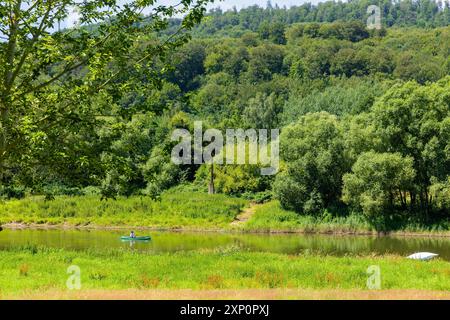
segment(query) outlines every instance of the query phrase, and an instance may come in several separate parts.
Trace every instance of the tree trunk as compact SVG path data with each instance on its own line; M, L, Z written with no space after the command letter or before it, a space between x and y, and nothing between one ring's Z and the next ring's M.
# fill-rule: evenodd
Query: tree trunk
M3 180L4 174L4 162L6 157L7 131L7 124L8 110L4 103L0 102L0 185Z
M214 182L214 165L215 164L211 163L210 178L210 180L208 188L208 192L209 194L213 194L215 193Z
M413 212L414 212L416 201L416 196L414 192L415 191L410 190L409 192L410 200L410 211Z
M402 190L399 190L399 193L402 210L403 209L406 207L406 199L403 194Z

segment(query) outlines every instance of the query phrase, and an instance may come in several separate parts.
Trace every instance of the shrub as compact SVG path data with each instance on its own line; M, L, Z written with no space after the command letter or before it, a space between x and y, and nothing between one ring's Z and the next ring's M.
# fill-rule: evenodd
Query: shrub
M239 195L250 192L252 193L264 191L268 189L272 180L272 176L262 176L260 171L261 167L258 165L251 165L247 164L245 165L224 165L220 166L218 165L214 166L214 172L215 180L214 178L215 189L217 192L232 195ZM207 185L210 179L210 165L202 165L196 175L196 182L205 185Z
M398 205L406 206L406 192L412 186L415 175L413 167L413 159L410 157L403 157L398 153L382 153L369 152L361 154L352 168L352 173L345 174L343 178L344 183L343 194L343 199L346 203L354 205L362 209L363 213L370 218L375 218L375 216L390 213Z
M267 202L271 200L273 196L273 195L272 191L268 190L260 192L252 193L254 192L246 192L242 194L242 197L245 199L250 200L258 204Z
M99 187L95 186L88 186L84 188L81 191L83 195L88 195L86 196L93 195L100 195L101 193L101 189Z
M20 186L0 186L0 198L13 199L21 199L25 197L25 188Z

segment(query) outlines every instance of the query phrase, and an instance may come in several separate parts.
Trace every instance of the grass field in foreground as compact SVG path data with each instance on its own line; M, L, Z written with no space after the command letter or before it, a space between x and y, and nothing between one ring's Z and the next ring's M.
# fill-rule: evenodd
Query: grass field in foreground
M66 292L66 282L69 276L66 269L73 264L81 269L81 286L80 295L96 290L153 289L190 289L194 290L231 289L296 289L319 290L367 290L368 267L375 265L381 269L381 290L403 289L443 291L448 293L450 289L450 266L448 262L440 260L425 262L410 260L396 256L353 256L339 257L315 255L290 255L266 253L246 252L234 247L228 247L218 250L208 250L161 254L142 253L119 250L73 251L59 249L28 247L0 251L0 297L19 296L34 294L44 296L53 292Z
M30 197L19 200L11 200L0 202L0 224L15 222L27 224L33 223L40 224L68 224L81 226L85 225L108 226L135 226L165 228L176 228L187 227L207 229L221 228L229 225L248 202L242 199L221 195L210 195L198 192L186 192L184 193L167 193L163 194L161 201L153 200L148 197L135 196L127 198L120 198L116 200L100 201L99 196L58 196L53 200L45 201L43 197Z

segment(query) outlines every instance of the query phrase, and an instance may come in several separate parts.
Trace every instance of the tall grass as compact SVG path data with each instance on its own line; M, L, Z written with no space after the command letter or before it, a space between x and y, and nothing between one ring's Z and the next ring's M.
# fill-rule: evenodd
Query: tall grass
M326 210L317 216L305 215L301 215L295 212L283 209L278 201L271 201L257 207L255 213L249 221L244 225L243 229L249 231L278 232L276 231L315 233L376 233L376 228L361 214L353 212L337 216L331 213ZM403 218L400 224L398 220L387 221L385 230L400 233L420 233L433 234L437 235L442 234L448 235L450 230L450 221L443 221L428 224L415 222L414 220Z
M233 246L221 249L159 254L130 252L125 250L79 251L69 251L61 249L37 248L25 248L0 251L0 294L4 296L16 293L35 291L67 290L66 283L68 278L67 269L70 265L77 265L81 271L81 290L98 289L145 289L152 288L175 289L224 289L269 288L348 289L366 289L368 267L374 265L379 266L381 273L381 289L420 289L450 291L450 270L447 262L439 260L427 262L415 261L395 256L352 256L338 257L308 254L290 255L241 251Z
M128 198L120 198L116 200L100 201L99 196L59 196L52 200L47 201L42 197L31 197L19 200L11 200L0 203L0 223L19 222L19 223L56 224L68 223L78 225L118 226L122 225L131 226L143 226L167 228L195 227L210 228L218 228L228 225L248 202L242 199L229 197L224 195L212 195L196 192L188 192L184 193L165 193L160 201L155 201L147 197L136 196Z
M268 232L277 231L317 232L331 233L338 232L345 232L352 233L372 231L373 227L365 221L362 217L355 215L336 217L326 213L316 217L308 215L300 215L295 212L282 209L278 201L271 201L257 207L255 213L249 221L245 224L244 229L248 231L264 231Z

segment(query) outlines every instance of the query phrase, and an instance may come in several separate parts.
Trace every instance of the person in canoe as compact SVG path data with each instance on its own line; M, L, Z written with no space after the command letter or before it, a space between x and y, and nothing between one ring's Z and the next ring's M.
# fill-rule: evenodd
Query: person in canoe
M130 238L136 238L135 232L133 231L131 231L130 236Z

